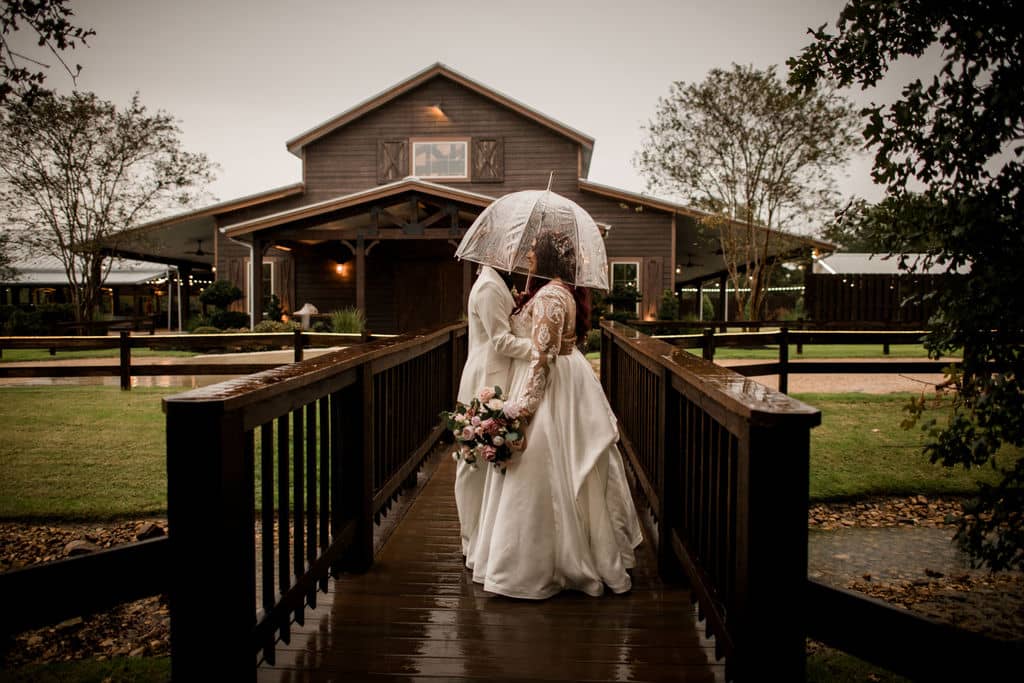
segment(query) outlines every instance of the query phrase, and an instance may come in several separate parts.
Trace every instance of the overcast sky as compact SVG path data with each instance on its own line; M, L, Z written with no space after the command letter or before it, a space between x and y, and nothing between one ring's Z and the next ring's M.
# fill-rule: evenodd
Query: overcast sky
M639 0L506 0L404 1L372 0L289 2L258 0L71 0L78 24L96 30L88 48L72 52L69 59L84 66L77 87L123 105L136 90L147 108L167 110L180 121L186 148L205 153L222 168L210 191L221 201L301 181L300 161L285 150L285 141L439 61L596 139L590 179L638 193L646 188L631 161L642 141L642 128L673 81L700 82L710 69L741 62L759 67L783 63L809 42L806 28L836 21L842 0L777 0L772 2ZM851 165L839 185L844 192L876 199L881 195L871 184L867 156ZM68 89L69 80L51 67L50 86ZM856 94L860 104L884 96Z

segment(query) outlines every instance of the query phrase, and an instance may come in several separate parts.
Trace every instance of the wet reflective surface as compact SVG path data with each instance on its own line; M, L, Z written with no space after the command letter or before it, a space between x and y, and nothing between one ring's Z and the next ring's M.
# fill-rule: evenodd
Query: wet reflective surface
M463 566L453 494L454 463L446 457L380 553L375 566L367 575L345 575L331 583L331 594L321 597L319 609L307 614L304 627L294 626L289 644L278 643L276 665L259 667L259 681L335 681L350 680L427 681L447 680L624 681L723 681L725 664L714 660L714 642L704 637L687 589L663 586L657 576L654 559L645 543L640 549L631 593L592 598L579 593L564 593L540 602L510 599L485 593Z
M954 529L923 527L896 527L892 528L852 528L823 531L814 529L809 530L808 547L808 576L841 587L851 578L869 574L876 580L910 580L923 578L925 569L946 574L961 573L971 568L967 556L952 542Z

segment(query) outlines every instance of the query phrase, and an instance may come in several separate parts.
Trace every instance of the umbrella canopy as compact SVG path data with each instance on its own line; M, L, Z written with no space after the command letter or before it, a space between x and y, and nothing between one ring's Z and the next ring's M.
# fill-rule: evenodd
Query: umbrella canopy
M607 259L603 238L593 218L581 207L570 199L549 190L526 190L508 194L496 200L481 213L467 231L456 252L456 257L483 264L508 272L529 273L528 255L537 237L546 233L558 244L560 254L569 260L575 260L575 276L570 284L608 290L608 276ZM551 279L557 274L537 271L534 276Z

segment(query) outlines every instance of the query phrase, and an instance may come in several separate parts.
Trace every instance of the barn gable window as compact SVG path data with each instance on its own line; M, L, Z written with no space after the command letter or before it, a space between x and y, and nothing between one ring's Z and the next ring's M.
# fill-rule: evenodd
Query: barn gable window
M469 139L451 139L435 140L413 140L412 145L412 175L423 178L450 179L468 179L469 175Z

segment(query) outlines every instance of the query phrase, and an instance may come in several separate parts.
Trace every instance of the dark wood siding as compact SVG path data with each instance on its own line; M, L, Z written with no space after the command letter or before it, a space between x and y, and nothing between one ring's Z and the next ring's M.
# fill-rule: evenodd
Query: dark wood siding
M641 212L636 210L637 205L585 192L577 192L568 195L590 213L596 221L612 225L605 239L606 250L608 258L637 257L643 259L641 277L644 299L642 307L643 314L648 314L652 305L655 310L663 289L672 289L674 261L671 251L672 241L672 215L664 211L643 207ZM660 277L649 283L648 271L660 268Z
M306 149L305 180L309 201L317 201L370 188L378 184L379 142L410 138L461 137L501 140L504 154L504 182L445 181L449 185L493 196L500 196L512 191L545 187L550 171L555 171L554 189L561 193L575 192L577 173L577 143L443 77L438 77L409 92L309 145ZM430 108L440 102L447 117L442 119Z

